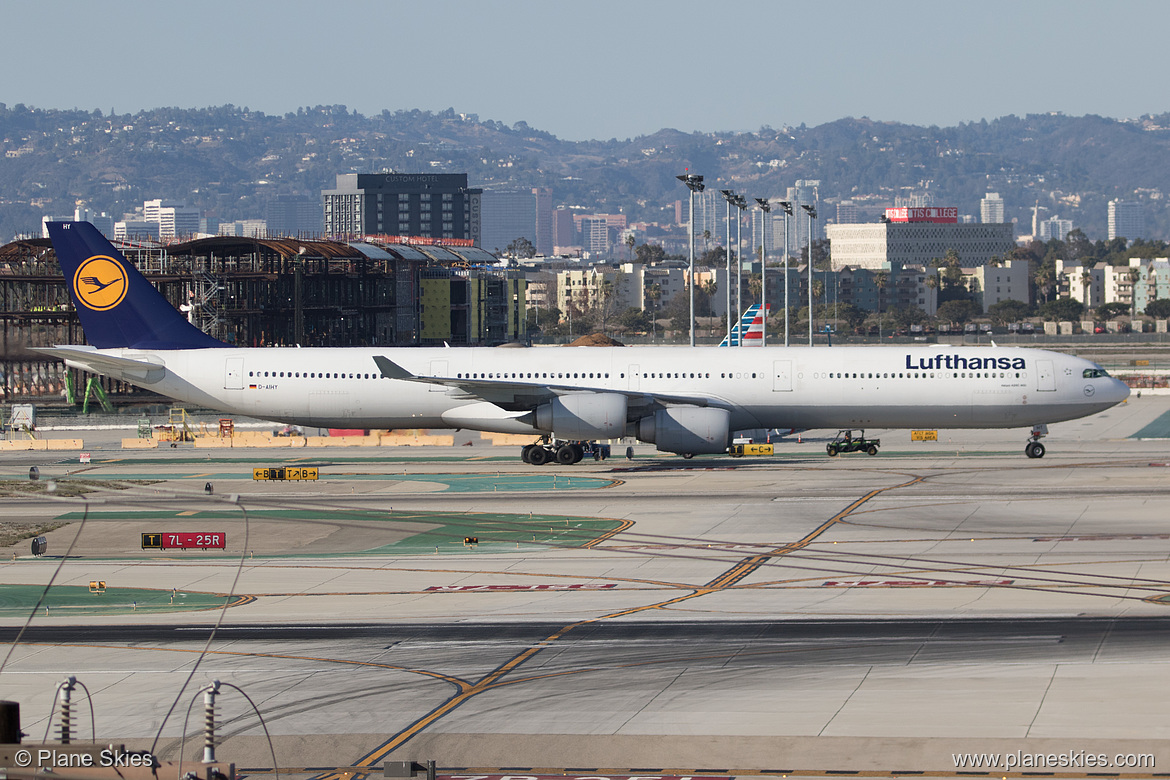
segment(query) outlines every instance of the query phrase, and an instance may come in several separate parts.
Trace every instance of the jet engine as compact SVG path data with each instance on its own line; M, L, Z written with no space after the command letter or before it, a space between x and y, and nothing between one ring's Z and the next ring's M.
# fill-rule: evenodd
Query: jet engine
M642 418L637 425L637 438L643 441L654 443L659 451L690 455L719 453L727 451L730 422L730 412L724 409L705 407L671 407L657 411L652 417Z
M535 427L540 430L552 432L558 437L573 440L596 440L622 437L626 426L627 400L624 395L612 393L573 393L556 397L551 402L537 407L535 411Z

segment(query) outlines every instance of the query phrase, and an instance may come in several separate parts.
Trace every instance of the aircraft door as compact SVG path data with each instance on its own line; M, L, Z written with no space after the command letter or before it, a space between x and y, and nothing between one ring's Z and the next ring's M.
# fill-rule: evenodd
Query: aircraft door
M1056 391L1053 361L1049 360L1039 360L1037 363L1038 385L1037 387L1038 391Z
M774 363L774 379L773 390L779 392L788 392L792 391L791 360L777 360L772 362Z
M448 366L448 361L444 360L431 360L429 366L429 375L433 377L443 377L447 376ZM448 388L444 385L430 384L430 392L445 392Z
M243 389L243 358L233 358L226 359L225 368L225 372L224 389Z
M640 364L632 364L628 366L628 389L632 391L640 391Z

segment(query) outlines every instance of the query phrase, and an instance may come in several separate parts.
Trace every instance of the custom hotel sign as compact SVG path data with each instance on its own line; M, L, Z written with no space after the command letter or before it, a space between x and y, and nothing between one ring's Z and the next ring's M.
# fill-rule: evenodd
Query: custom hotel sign
M931 223L956 224L958 220L958 207L898 207L885 209L885 214L887 221L901 223L922 222Z

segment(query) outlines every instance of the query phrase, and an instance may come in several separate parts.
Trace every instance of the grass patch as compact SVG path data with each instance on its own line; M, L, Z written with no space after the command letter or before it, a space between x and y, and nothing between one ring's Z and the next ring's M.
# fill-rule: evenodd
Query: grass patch
M68 477L63 479L54 479L48 478L40 480L16 479L0 479L0 497L16 497L42 494L50 492L62 496L75 497L99 490L122 490L138 485L157 484L163 480L146 479L106 480ZM53 490L49 491L49 485L53 485Z

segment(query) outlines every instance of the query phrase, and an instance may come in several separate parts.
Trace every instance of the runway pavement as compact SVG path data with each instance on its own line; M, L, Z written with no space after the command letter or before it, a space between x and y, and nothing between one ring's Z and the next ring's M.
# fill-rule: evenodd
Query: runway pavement
M1170 417L1170 397L1145 397L1092 418L1053 426L1045 459L1027 460L1020 431L942 431L939 442L910 443L907 432L869 431L884 440L881 455L824 456L824 431L779 445L773 459L639 457L536 469L483 447L409 453L308 451L221 456L174 449L128 453L96 443L88 468L50 452L0 455L0 480L25 481L34 462L57 491L9 492L0 501L0 518L66 523L48 534L50 555L34 561L21 541L0 568L0 624L10 642L46 583L77 589L56 607L38 611L0 675L0 696L20 700L26 732L43 734L56 682L74 673L94 691L99 737L148 744L162 726L163 754L176 752L183 718L163 719L219 618L225 623L193 678L195 687L217 677L243 687L264 710L284 767L378 767L384 758L435 758L442 768L627 771L633 774L743 774L765 770L866 772L955 771L952 753L1083 750L1157 753L1157 767L1119 770L1125 776L1149 776L1170 765L1170 705L1158 682L1167 671L1170 597L1170 441L1130 437ZM270 766L256 720L229 698L225 746L246 767ZM146 532L225 532L223 550L141 550ZM321 480L301 485L252 482L251 467L294 460L320 468ZM226 610L168 611L167 599L184 594L234 604ZM159 594L149 611L128 603L118 589ZM187 755L198 755L198 740L189 726ZM90 581L105 581L105 594L88 594Z

